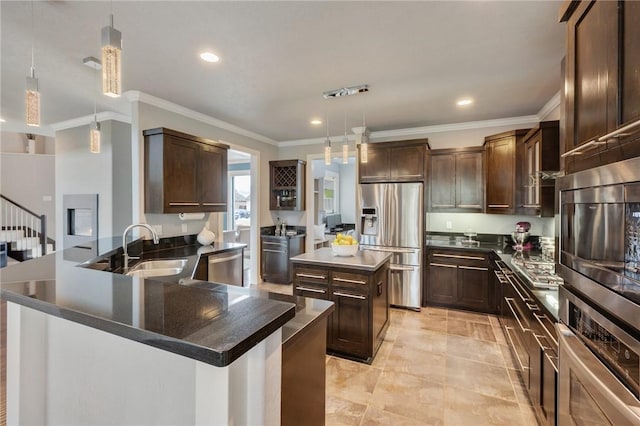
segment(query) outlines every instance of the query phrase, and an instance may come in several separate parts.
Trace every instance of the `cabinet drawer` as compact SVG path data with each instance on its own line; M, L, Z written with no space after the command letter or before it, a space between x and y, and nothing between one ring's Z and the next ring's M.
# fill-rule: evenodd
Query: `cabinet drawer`
M319 284L307 282L301 282L296 278L294 285L294 295L318 299L329 299L329 295L328 286L325 284Z
M307 283L328 285L329 279L329 271L325 269L304 267L294 267L294 278L296 283Z
M369 281L369 276L362 274L352 273L337 271L333 271L331 281L333 288L338 287L350 289L350 291L355 291L359 293L368 293Z
M462 251L440 250L430 250L429 257L430 262L450 264L473 267L484 268L484 270L488 270L489 263L488 254L474 251Z

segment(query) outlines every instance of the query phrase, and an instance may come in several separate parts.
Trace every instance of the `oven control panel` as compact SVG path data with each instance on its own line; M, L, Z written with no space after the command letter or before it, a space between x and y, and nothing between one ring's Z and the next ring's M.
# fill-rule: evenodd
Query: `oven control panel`
M569 301L569 325L577 335L578 334L596 356L612 370L618 377L633 393L636 397L640 397L640 358L639 354L627 346L623 342L584 311Z

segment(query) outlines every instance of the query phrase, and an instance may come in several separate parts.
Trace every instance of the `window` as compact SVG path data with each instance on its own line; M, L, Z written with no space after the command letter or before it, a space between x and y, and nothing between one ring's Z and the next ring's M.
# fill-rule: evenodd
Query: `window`
M249 220L251 211L250 198L250 185L251 179L249 170L244 171L230 171L228 175L229 177L229 209L226 215L226 230L235 230L239 227L249 227Z
M326 171L323 181L323 207L326 214L330 214L337 213L339 209L338 203L339 197L338 191L339 185L339 176L336 172Z

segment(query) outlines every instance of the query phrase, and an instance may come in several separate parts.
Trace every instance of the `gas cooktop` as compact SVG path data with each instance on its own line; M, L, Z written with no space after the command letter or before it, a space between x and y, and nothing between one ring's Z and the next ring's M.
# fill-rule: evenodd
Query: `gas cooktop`
M515 255L511 258L511 263L517 271L525 277L533 287L544 288L557 288L564 280L555 274L555 265L553 261L546 260L540 256L531 256L526 258Z

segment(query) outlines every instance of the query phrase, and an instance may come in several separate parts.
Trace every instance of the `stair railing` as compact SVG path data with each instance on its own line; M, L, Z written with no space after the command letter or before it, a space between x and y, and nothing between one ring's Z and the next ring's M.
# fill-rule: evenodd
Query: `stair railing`
M40 215L30 210L25 207L1 194L0 195L0 229L5 232L16 232L16 234L21 234L23 238L27 238L26 247L22 247L22 250L31 250L33 258L39 255L33 251L34 245L34 238L38 238L38 244L41 248L40 256L47 255L47 238L46 215Z

